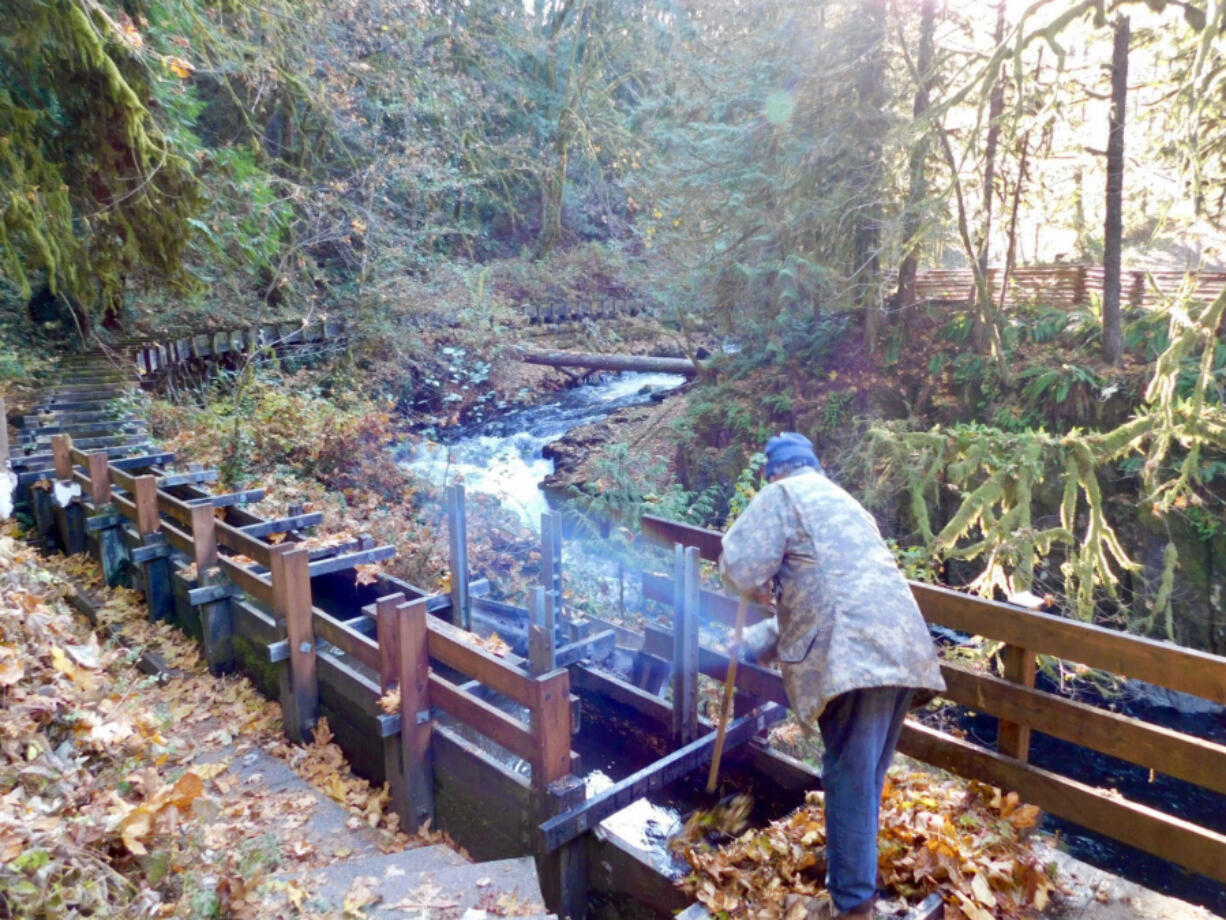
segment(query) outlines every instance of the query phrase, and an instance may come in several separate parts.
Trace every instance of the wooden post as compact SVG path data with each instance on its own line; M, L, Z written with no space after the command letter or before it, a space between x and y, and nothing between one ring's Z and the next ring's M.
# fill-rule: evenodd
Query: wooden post
M449 529L449 560L451 579L452 623L466 630L471 628L469 600L465 500L463 485L453 485L447 489L446 494Z
M1132 281L1129 293L1129 306L1134 309L1138 309L1142 306L1144 298L1145 282L1145 272L1141 271L1131 271Z
M62 482L72 481L73 476L73 466L70 453L72 443L69 434L54 434L51 440L55 477Z
M52 504L51 511L60 548L67 555L74 555L86 549L84 512L80 504L81 486L74 480L71 456L72 439L69 435L60 433L52 436L52 447L55 481L52 488Z
M408 821L403 824L403 829L410 833L417 831L424 823L433 819L433 777L430 748L432 725L430 721L428 635L426 599L420 598L396 607L399 647L399 679L402 706L401 723L401 745L409 804Z
M1087 267L1083 264L1076 267L1073 283L1072 300L1073 306L1081 306L1087 303Z
M673 741L678 745L684 745L696 739L698 732L698 667L699 549L676 544L674 566L674 601L675 617L673 655Z
M405 600L402 592L376 599L376 617L377 639L380 656L380 687L383 694L399 687L400 675L400 658L399 619L397 609ZM412 818L401 734L383 737L384 776L388 786L390 807L400 817L401 829L408 831Z
M93 505L98 508L111 502L111 487L110 472L107 451L104 449L92 451L88 454L88 473L90 481L90 498Z
M541 888L548 909L561 918L581 918L587 915L588 876L586 862L586 840L582 835L550 853L538 853L537 863L539 868ZM538 811L541 817L539 823L553 816L564 813L582 804L586 797L585 784L579 776L567 775L540 792Z
M274 618L285 624L290 652L288 666L282 671L281 700L284 727L288 736L295 741L307 743L319 713L319 696L315 640L312 621L313 613L309 567L309 550L282 544L273 548L270 563L274 599L273 608Z
M134 483L134 498L137 508L137 527L139 534L143 537L158 533L160 529L160 519L157 503L157 484L156 477L152 475L135 476Z
M143 574L144 590L152 621L169 617L174 604L168 555L169 549L161 532L161 523L158 510L156 477L151 474L134 477L133 495L137 508L137 528L143 549L161 546L166 551L159 555L151 555L140 562Z
M1032 689L1035 685L1036 671L1036 655L1034 651L1012 645L1005 645L1001 650L1002 670L1005 679ZM999 752L1025 762L1028 758L1031 731L1030 727L1000 720L998 727L997 748Z
M218 675L235 669L231 599L227 597L200 605L199 614L205 657L211 673ZM202 587L224 584L228 581L219 568L216 535L216 519L212 502L207 500L191 505L191 521L194 555L198 585Z
M534 680L534 699L531 708L533 729L537 743L537 758L532 767L534 785L540 790L571 772L570 746L571 738L571 713L569 697L569 670L560 669Z

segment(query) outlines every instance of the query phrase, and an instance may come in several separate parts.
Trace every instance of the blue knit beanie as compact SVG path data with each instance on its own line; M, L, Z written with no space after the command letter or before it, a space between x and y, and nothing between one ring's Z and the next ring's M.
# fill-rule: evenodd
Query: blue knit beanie
M794 432L782 432L777 436L770 438L765 447L766 463L762 472L768 480L783 467L797 463L822 470L810 440L802 434Z

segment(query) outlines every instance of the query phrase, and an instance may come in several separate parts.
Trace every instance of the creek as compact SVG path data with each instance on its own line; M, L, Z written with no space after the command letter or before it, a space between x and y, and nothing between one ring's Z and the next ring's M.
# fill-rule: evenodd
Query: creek
M493 418L458 428L445 443L425 443L401 459L404 465L417 475L439 486L462 482L466 491L494 495L506 508L516 511L531 529L539 529L540 515L548 509L545 493L539 487L542 480L553 472L553 462L542 455L543 447L576 427L603 419L616 410L648 403L685 383L686 377L668 374L625 373L603 376L599 381L565 390L551 401L506 412Z

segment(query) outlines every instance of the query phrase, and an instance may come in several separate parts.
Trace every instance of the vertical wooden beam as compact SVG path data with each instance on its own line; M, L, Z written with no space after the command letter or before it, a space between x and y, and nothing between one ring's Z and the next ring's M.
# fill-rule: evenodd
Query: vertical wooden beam
M674 544L674 606L675 614L673 656L673 741L682 746L696 739L698 732L698 669L699 553L698 548Z
M90 499L96 509L111 502L111 484L107 452L103 450L96 450L88 453L88 473L90 481Z
M293 740L305 743L310 740L310 733L318 717L319 699L316 650L312 619L313 613L309 567L309 550L281 544L273 549L270 562L274 598L273 611L275 619L285 623L290 653L288 667L282 671L281 702L286 733Z
M433 778L430 744L433 726L430 722L428 636L426 599L420 598L396 607L400 647L399 678L402 705L401 740L409 804L408 822L403 828L410 833L417 831L425 822L433 820Z
M400 676L400 658L399 617L397 609L405 600L402 592L376 599L376 623L380 660L379 674L381 691L385 694L399 686ZM383 738L384 775L388 785L390 806L401 822L401 829L408 830L413 820L405 767L404 748L400 734Z
M446 494L449 529L449 561L451 577L452 623L466 630L471 629L471 622L469 601L465 498L463 485L453 485L447 489Z
M191 529L193 540L194 559L198 577L202 576L210 569L217 566L218 558L214 508L208 499L191 505Z
M1001 650L1002 670L1005 679L1033 689L1035 685L1036 671L1036 655L1034 651L1006 644ZM1026 762L1028 758L1031 731L1030 727L1000 720L998 727L998 738L997 747L999 752Z
M70 455L71 445L71 437L67 434L54 434L51 439L54 466L56 478L61 481L71 481L73 477L73 466Z
M581 918L587 916L588 875L586 861L586 837L580 836L550 853L537 852L541 887L548 909L562 918ZM549 818L566 812L582 804L586 797L585 784L580 777L569 775L538 792L538 824Z
M134 498L137 508L137 528L140 535L145 536L160 532L160 519L157 503L157 478L151 474L134 477Z
M1145 271L1133 271L1131 274L1131 285L1129 293L1129 306L1134 309L1139 309L1142 305L1144 300L1145 284Z
M540 790L571 773L570 743L571 739L571 711L569 697L569 670L560 669L534 680L534 702L531 708L533 728L537 743L537 762L532 765L534 785Z
M198 608L206 661L212 674L221 674L233 670L236 664L233 648L233 618L231 602L228 598L203 604ZM197 574L197 584L202 587L223 584L228 581L218 567L215 509L208 499L191 505L191 522L194 556Z

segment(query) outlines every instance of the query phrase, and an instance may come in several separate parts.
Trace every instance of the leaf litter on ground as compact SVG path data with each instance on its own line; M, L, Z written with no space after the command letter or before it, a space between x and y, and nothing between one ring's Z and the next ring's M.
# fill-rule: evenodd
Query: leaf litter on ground
M247 679L209 675L193 640L165 622L150 622L138 593L103 587L96 565L85 556L43 558L19 540L14 525L0 525L0 898L9 916L185 917L222 915L236 918L309 916L309 881L261 884L277 871L320 867L349 854L314 844L305 831L319 800L301 790L274 792L231 768L258 753L280 758L320 792L347 808L350 825L372 829L385 853L444 840L437 832L410 837L400 831L386 793L352 774L325 721L321 721L309 746L292 745L283 738L279 705L264 699ZM89 623L72 610L65 599L75 583L100 602L98 625L122 631L125 643L100 642ZM135 661L144 650L157 651L179 674L164 684L136 670Z
M1041 913L1056 885L1054 871L1031 844L1030 832L1040 817L1038 807L1021 803L1017 795L977 782L951 779L932 773L895 771L888 776L882 802L878 848L882 884L900 910L937 891L945 903L944 920L1011 920ZM670 846L684 858L693 871L679 884L716 916L749 917L759 920L794 920L805 915L805 906L829 897L825 892L826 842L823 793L810 792L803 807L759 829L744 830L745 806L695 814Z

